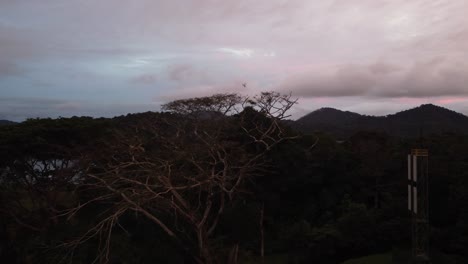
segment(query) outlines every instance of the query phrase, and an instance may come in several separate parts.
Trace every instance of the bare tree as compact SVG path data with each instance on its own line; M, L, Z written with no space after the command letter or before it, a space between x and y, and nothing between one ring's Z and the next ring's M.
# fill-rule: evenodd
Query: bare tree
M111 205L95 226L82 236L63 245L74 247L94 237L101 237L101 250L95 262L106 263L109 259L109 251L112 231L121 216L129 211L135 212L145 217L161 228L169 236L192 255L198 263L237 263L237 253L240 245L232 245L230 256L223 259L214 251L211 239L225 208L241 191L246 179L259 175L266 164L265 155L271 148L283 141L293 138L285 133L280 121L287 117L286 112L297 102L288 95L282 95L272 92L267 92L251 98L242 97L236 94L221 94L205 97L173 101L162 107L168 112L143 117L115 133L115 137L103 148L82 160L85 179L84 186L100 194L64 213L70 218L86 205L97 202L105 202ZM184 226L185 230L180 230L177 226Z

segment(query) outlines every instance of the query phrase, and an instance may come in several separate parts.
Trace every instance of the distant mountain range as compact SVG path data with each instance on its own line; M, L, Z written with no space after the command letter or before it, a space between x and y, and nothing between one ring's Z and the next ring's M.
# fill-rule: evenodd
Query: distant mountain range
M17 124L17 123L12 121L6 120L0 120L0 126L6 125L10 125Z
M370 131L383 132L393 136L412 137L417 137L421 135L426 135L448 133L455 133L468 134L468 117L460 113L438 106L431 104L425 104L418 107L385 116L371 116L325 107L312 112L302 117L295 121L291 120L284 121L286 124L306 134L317 132L323 132L331 135L339 139L345 139L360 131ZM16 122L5 120L0 120L0 126L18 124ZM201 117L208 118L213 118L216 116L211 113L204 113Z
M312 112L291 123L292 126L304 133L310 133L319 131L327 133L339 138L345 138L359 131L375 131L384 132L394 136L415 137L422 135L438 134L448 132L468 134L468 117L464 115L442 107L431 104L425 104L415 108L399 112L395 114L384 116L373 116L361 115L357 113L330 108L322 108Z

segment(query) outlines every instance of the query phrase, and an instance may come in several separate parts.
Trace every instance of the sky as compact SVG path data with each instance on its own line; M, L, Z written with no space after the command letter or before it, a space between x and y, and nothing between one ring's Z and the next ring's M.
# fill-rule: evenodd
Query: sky
M161 104L176 99L205 96L217 93L234 92L250 96L265 90L289 93L300 100L291 113L294 119L321 107L330 107L374 115L385 115L427 103L433 103L468 115L468 0L216 0L0 0L0 119L19 121L36 117L103 116L108 117L134 112L158 111Z

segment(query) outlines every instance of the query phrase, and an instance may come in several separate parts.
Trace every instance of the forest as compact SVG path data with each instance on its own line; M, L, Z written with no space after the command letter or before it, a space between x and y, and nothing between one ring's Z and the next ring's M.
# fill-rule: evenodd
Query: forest
M149 112L110 118L75 117L52 119L29 119L20 123L0 126L0 258L3 263L201 263L211 264L262 263L408 263L411 247L411 221L407 206L407 155L413 147L429 149L429 191L430 255L433 263L468 263L468 135L454 131L439 131L416 136L405 136L364 128L338 140L334 135L318 130L301 131L287 121L289 111L296 101L293 97L272 92L265 92L248 98L235 94L221 94L205 97L176 100L165 104L160 112ZM352 261L365 256L384 256L379 262Z

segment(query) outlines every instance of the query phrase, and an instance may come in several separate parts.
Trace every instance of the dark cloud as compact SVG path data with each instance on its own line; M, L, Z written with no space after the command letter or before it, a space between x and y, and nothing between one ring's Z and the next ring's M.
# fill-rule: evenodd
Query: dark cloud
M43 45L43 39L40 37L44 37L36 34L33 30L3 23L0 22L0 60L10 60L19 59L30 58L39 54L43 52L46 53L46 49Z
M381 62L377 62L368 66L371 73L376 74L388 74L393 72L402 70L402 68L392 64Z
M131 79L131 83L136 84L150 85L154 85L156 84L158 80L158 76L156 74L152 74L148 73L147 74L143 74L135 77Z
M193 0L181 2L172 0L97 1L89 0L72 1L50 0L33 1L19 0L0 0L0 96L30 97L51 94L60 98L71 98L71 102L52 104L33 102L29 104L13 105L17 112L49 114L55 116L59 113L103 113L104 109L82 102L76 103L77 99L134 103L138 100L168 96L190 97L221 91L238 91L244 81L249 83L249 93L277 88L304 97L331 97L345 101L351 98L376 98L466 96L468 50L464 47L468 42L467 17L468 2L463 0L440 1L408 0L377 1L373 0L325 0L321 1L285 0ZM120 112L113 105L105 105L113 112ZM1 111L13 112L3 107ZM86 112L85 107L95 109ZM122 109L133 109L122 105ZM132 86L139 86L138 92ZM10 76L22 78L4 78Z
M428 61L416 62L406 71L401 74L392 76L386 80L379 80L381 87L377 86L371 95L386 97L430 97L445 96L468 95L468 64L458 59L448 59L439 57Z
M17 75L21 74L22 72L16 64L10 62L4 61L0 61L0 78L5 77Z
M335 97L358 96L389 97L431 97L461 95L468 95L468 64L464 61L454 58L449 58L437 57L428 61L418 61L409 66L397 65L381 62L368 65L349 65L323 73L319 71L312 71L302 75L289 78L278 88L282 91L292 91L296 96L309 97Z
M348 65L346 66L337 68L326 72L312 71L290 77L285 80L278 90L286 92L292 92L295 96L306 97L329 97L352 96L362 95L368 93L376 83L374 76L365 68L352 65Z
M213 87L220 86L218 87L229 86L233 81L233 76L226 73L222 65L217 65L206 60L204 65L188 64L178 64L170 65L165 69L164 76L167 81L171 84L173 88L179 90L179 92L186 89L191 90L197 87ZM219 74L220 69L221 73Z
M175 81L186 81L187 79L198 78L199 74L199 73L196 72L192 66L185 64L181 65L177 65L171 66L168 70L168 76L170 80Z

